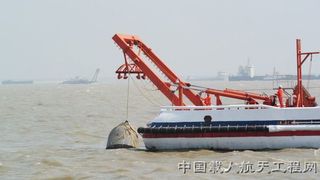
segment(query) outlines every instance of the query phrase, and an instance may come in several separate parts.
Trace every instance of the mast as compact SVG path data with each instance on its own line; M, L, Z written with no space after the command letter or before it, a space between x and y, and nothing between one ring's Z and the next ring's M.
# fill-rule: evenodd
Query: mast
M301 41L300 39L296 39L296 48L297 66L297 84L296 91L298 91L294 94L296 94L296 107L302 107L309 103L308 102L304 102L305 96L305 91L303 87L302 80L302 66L305 61L314 54L319 54L320 52L302 52L301 45Z

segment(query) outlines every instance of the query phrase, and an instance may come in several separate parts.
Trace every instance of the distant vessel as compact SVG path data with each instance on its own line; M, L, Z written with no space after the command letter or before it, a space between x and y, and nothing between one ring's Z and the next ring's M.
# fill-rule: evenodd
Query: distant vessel
M89 84L97 82L97 80L100 69L99 68L97 69L96 70L91 80L79 78L78 76L72 79L68 80L62 82L62 84Z
M230 81L269 81L288 80L296 80L298 76L294 75L287 75L289 74L283 75L279 74L274 67L273 74L271 75L262 75L256 76L255 73L255 68L254 66L250 64L250 60L248 60L248 62L246 66L239 66L238 74L237 75L229 76L228 79ZM302 79L309 80L315 80L320 79L320 76L319 76L308 74L309 75L304 75L303 74Z
M229 76L229 81L265 81L282 80L294 80L298 77L295 75L282 75L274 76L266 75L264 76L256 76L252 78L243 76ZM302 79L309 80L316 80L320 79L320 76L312 75L304 75L303 74Z
M33 80L18 81L12 80L4 80L6 81L2 81L3 86L4 85L19 84L33 84Z

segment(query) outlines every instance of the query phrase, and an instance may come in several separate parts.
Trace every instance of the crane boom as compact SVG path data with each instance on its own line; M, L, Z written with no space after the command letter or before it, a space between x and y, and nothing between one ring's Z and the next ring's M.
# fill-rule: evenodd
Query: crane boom
M137 67L142 71L137 74L142 73L151 80L156 87L171 101L173 105L179 106L184 105L182 98L182 94L185 94L188 99L194 104L200 106L204 105L199 96L195 94L190 90L181 88L187 85L172 72L157 56L153 53L151 49L142 42L139 37L135 36L122 35L116 34L113 39L119 46L123 51L124 55L129 57ZM136 46L140 52L142 51L159 69L172 83L178 84L179 88L179 96L175 95L170 89L170 84L161 80L161 78L157 76L155 72L153 72L151 68L144 62L142 58L139 54L135 52L133 46ZM126 71L117 71L118 74L128 74L134 72ZM131 69L128 66L127 70Z
M147 78L171 101L173 105L178 106L184 106L183 95L189 99L194 105L198 106L202 106L207 105L200 95L196 93L190 88L191 84L183 81L148 47L139 37L131 35L126 35L114 34L113 39L118 46L122 49L124 56L125 64L121 65L116 72L119 79L123 78L126 79L128 74L137 74L138 79L142 78L143 79ZM256 94L237 90L233 90L229 89L221 90L207 88L200 91L205 93L215 95L217 99L217 105L222 105L220 97L225 97L243 100L250 104L257 104L257 100L263 100L265 104L271 104L271 98L265 95ZM146 62L148 60L150 60L163 75L168 78L169 82L166 82L162 79L150 68ZM141 55L141 51L145 55L148 59L144 59ZM172 87L177 87L176 91L171 90ZM179 93L174 93L177 91Z

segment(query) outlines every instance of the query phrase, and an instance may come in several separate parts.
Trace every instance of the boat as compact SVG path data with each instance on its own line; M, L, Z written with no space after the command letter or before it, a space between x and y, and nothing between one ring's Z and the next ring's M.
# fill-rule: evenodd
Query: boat
M87 79L83 79L78 76L76 77L62 82L62 84L88 84L93 83Z
M228 77L228 80L231 81L292 81L297 79L297 76L295 75L283 74L278 74L280 73L275 71L277 70L274 68L272 76L267 74L265 75L255 75L255 68L254 66L250 64L250 60L248 60L248 62L246 66L239 66L237 75L232 75ZM302 79L307 80L319 80L320 78L320 76L309 74L308 75L304 75L303 74Z
M320 107L292 108L281 108L263 105L230 105L228 106L220 106L200 107L166 107L162 109L160 114L144 128L139 128L137 131L143 134L144 142L147 149L155 150L178 149L218 149L222 150L271 149L294 148L301 148L305 147L312 148L320 148L320 121L319 117ZM212 120L206 122L206 118Z
M228 80L231 81L281 81L290 81L298 79L296 75L274 75L276 76L268 75L264 75L262 76L256 76L252 77L244 76L229 76ZM320 76L312 75L304 75L303 74L302 79L309 80L319 80L320 78Z
M96 69L96 70L91 80L81 78L78 76L76 77L62 82L62 84L91 84L97 82L97 80L100 69Z
M138 131L141 135L146 148L152 150L208 149L227 150L256 150L271 149L294 148L320 148L320 106L317 105L315 97L312 96L302 84L302 65L312 56L320 53L320 52L302 52L300 39L296 39L297 71L297 85L291 88L279 88L278 95L269 95L230 89L225 89L221 90L205 87L198 86L184 81L177 76L138 36L115 34L113 39L123 52L125 63L117 69L118 79L127 79L129 75L133 74L139 79L149 79L158 89L171 102L172 106L165 106L161 107L160 113L144 127L139 127ZM245 104L229 105L222 104L222 97L243 100ZM185 99L188 99L192 105L187 105ZM215 103L213 106L211 97L215 99ZM285 91L286 97L279 93ZM149 67L151 62L156 68Z
M33 84L33 80L19 80L21 81L13 80L6 80L1 82L3 83L1 84L5 85L20 84Z

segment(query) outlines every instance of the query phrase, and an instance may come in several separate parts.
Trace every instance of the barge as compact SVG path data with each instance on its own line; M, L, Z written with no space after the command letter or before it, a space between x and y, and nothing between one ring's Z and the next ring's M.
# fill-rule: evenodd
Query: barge
M172 106L166 106L162 107L160 113L144 127L138 128L138 132L142 135L145 147L150 150L204 149L234 150L238 149L242 150L249 149L257 150L266 149L299 148L320 148L320 108L317 104L315 99L302 84L302 65L315 54L319 54L319 52L302 52L300 39L296 39L297 71L297 85L291 88L285 88L279 87L278 95L269 95L230 89L221 90L205 87L197 86L182 80L137 36L116 34L113 39L123 52L125 63L117 69L118 79L126 79L133 74L140 80L149 79L158 89L171 102ZM221 97L242 100L245 104L237 105L224 105ZM185 99L188 99L192 105L187 105ZM157 68L151 68L150 64L154 65Z

